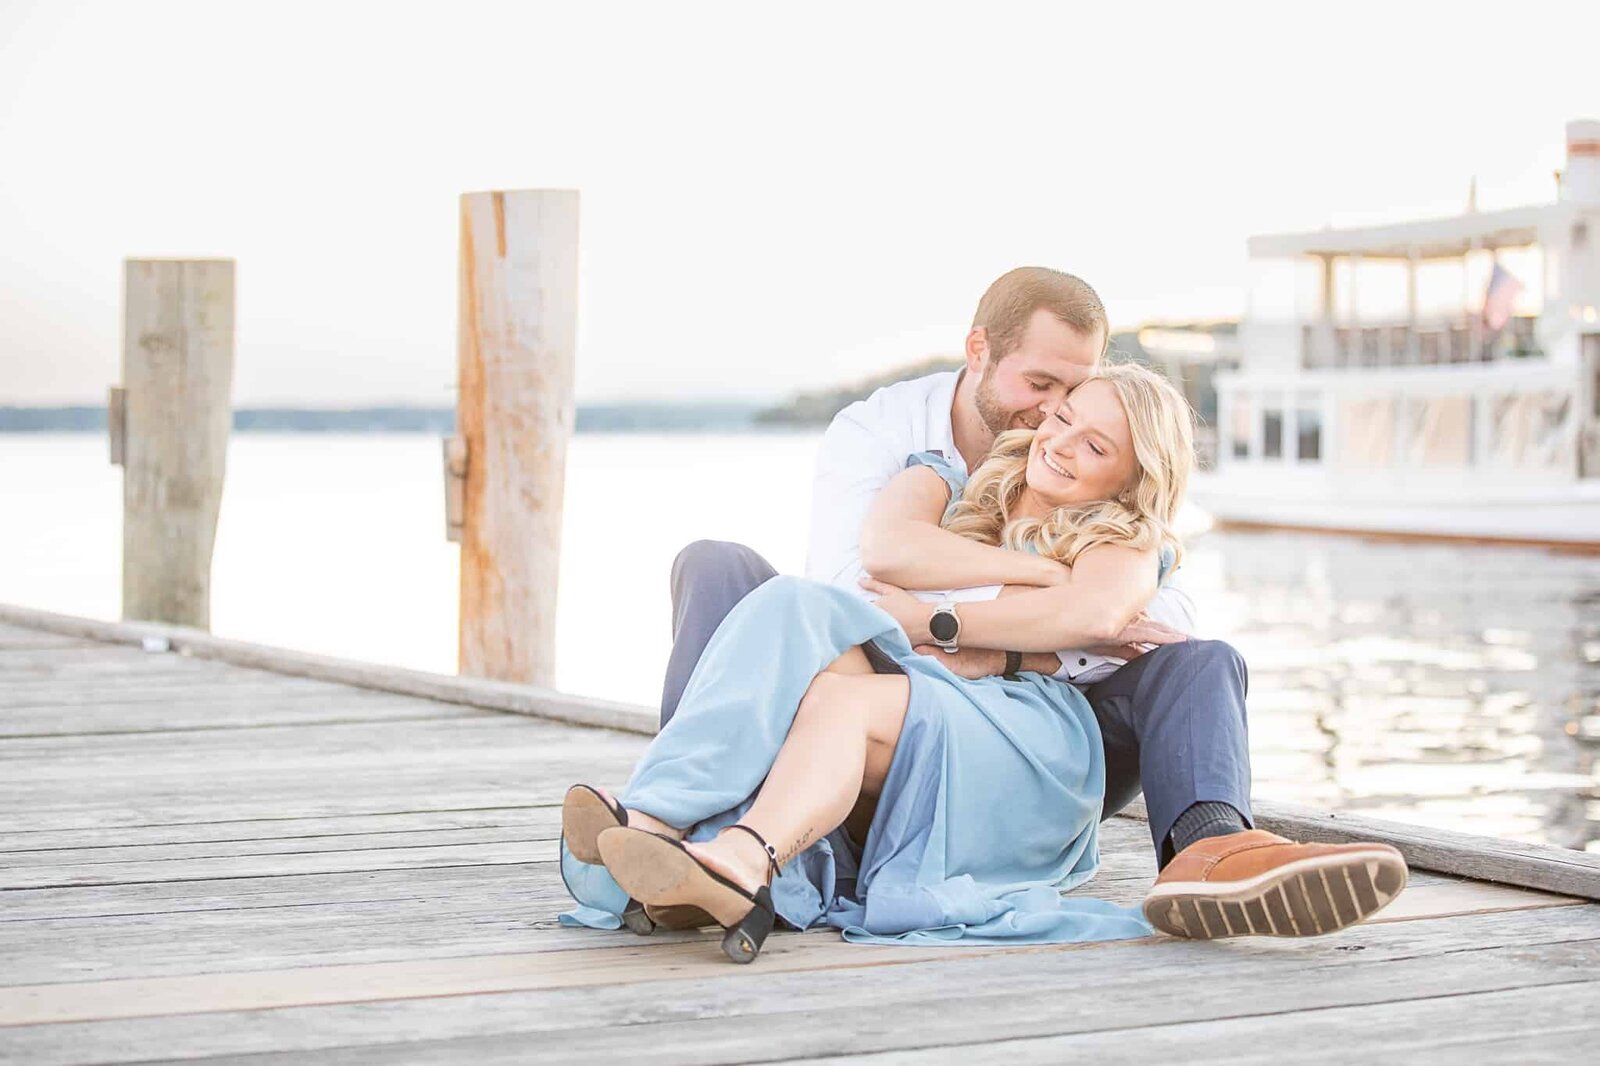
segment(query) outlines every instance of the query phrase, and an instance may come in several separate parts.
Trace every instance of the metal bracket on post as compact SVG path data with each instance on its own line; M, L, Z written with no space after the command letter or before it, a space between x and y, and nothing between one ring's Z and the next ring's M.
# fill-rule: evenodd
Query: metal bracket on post
M126 423L126 390L119 386L111 386L108 391L107 417L109 441L110 464L120 466L125 465L127 428Z
M464 523L466 477L468 464L468 446L464 437L451 436L443 439L443 456L447 542L461 543Z

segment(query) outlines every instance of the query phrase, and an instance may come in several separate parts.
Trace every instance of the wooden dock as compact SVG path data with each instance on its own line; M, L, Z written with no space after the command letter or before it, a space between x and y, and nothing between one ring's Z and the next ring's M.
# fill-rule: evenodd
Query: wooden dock
M573 780L621 783L644 745L650 712L530 689L344 663L157 627L100 623L0 607L0 1062L33 1064L241 1058L299 1063L747 1062L858 1057L873 1061L1348 1062L1579 1062L1600 1054L1600 856L1269 808L1264 823L1305 836L1382 835L1405 848L1414 866L1410 888L1373 922L1323 939L1192 943L1163 938L1067 948L892 948L845 945L834 933L776 934L752 967L727 964L710 934L635 935L560 928L564 895L555 860L560 795ZM1121 816L1105 824L1102 872L1083 892L1134 903L1155 875L1144 824Z

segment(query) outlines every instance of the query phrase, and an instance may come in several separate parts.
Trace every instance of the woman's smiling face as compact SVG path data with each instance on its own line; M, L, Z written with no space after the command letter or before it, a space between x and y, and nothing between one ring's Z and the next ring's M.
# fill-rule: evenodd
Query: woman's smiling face
M1137 466L1128 420L1114 386L1105 380L1090 379L1069 393L1051 416L1040 425L1029 451L1025 482L1040 501L1050 507L1115 499L1132 483Z

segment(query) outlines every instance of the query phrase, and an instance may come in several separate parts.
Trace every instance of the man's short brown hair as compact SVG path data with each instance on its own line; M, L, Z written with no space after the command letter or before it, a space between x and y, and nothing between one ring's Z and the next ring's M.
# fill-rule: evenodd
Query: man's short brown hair
M1078 277L1045 267L1021 267L1009 271L993 282L981 299L973 321L973 328L984 328L992 358L998 360L1019 346L1034 312L1045 308L1060 321L1089 337L1098 329L1102 338L1102 356L1109 341L1109 325L1103 304L1093 288Z

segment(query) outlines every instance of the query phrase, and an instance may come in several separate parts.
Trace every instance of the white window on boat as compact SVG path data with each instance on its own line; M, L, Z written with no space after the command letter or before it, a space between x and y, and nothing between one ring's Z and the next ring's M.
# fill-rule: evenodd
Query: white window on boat
M1351 467L1386 467L1393 464L1395 453L1396 400L1386 396L1357 399L1347 399L1341 402L1338 420L1338 434L1342 464Z
M1296 398L1295 413L1296 457L1300 462L1315 462L1321 460L1322 448L1322 413L1318 393L1301 393Z
M1252 432L1252 405L1250 393L1234 392L1230 399L1231 412L1229 429L1230 453L1233 459L1245 459L1249 457Z
M1574 438L1568 429L1571 394L1553 392L1493 395L1489 400L1490 420L1489 460L1492 465L1528 470L1558 471L1571 468L1577 459Z
M1284 454L1284 410L1280 396L1262 396L1262 457L1268 459L1282 459Z
M1414 396L1407 399L1405 409L1406 465L1418 467L1465 467L1472 464L1474 434L1472 397L1468 395L1448 395L1444 396Z

